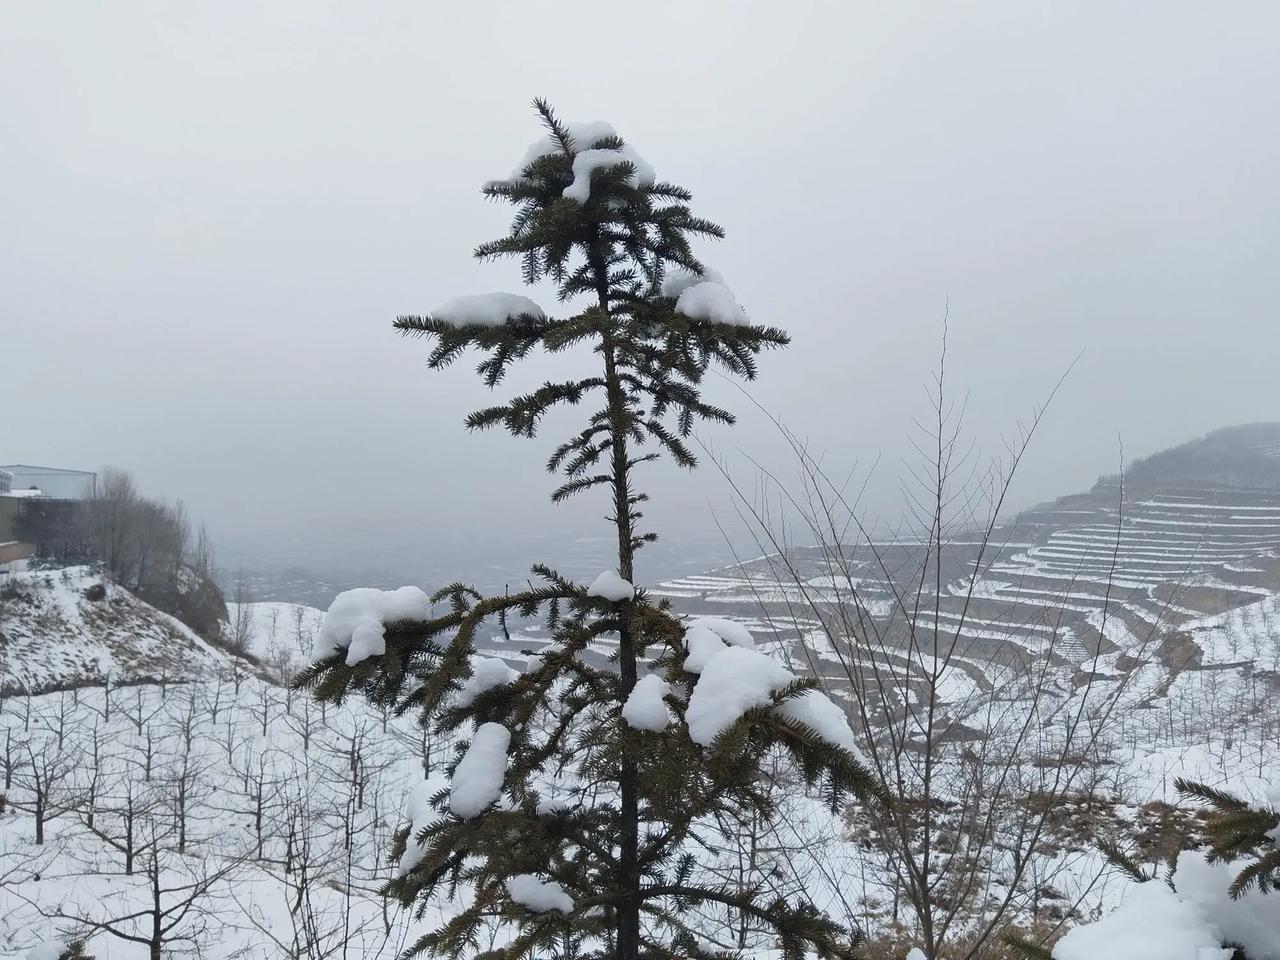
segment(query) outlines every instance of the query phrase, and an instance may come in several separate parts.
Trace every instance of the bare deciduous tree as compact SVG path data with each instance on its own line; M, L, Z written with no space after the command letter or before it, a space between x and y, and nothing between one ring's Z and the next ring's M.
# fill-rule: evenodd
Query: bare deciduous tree
M139 909L124 908L114 913L109 902L43 911L45 916L74 922L83 930L105 933L120 940L146 946L150 960L162 960L184 946L195 947L208 940L210 926L225 908L220 890L242 866L237 860L227 858L215 867L210 860L176 858L165 848L162 831L152 821L141 860L146 889L145 905Z
M780 629L801 634L793 653L846 707L874 768L900 801L868 812L861 826L884 858L872 872L893 879L890 892L895 917L905 905L907 929L929 958L978 959L1017 911L1034 908L1050 878L1036 862L1060 802L1070 797L1089 803L1104 790L1107 735L1125 689L1124 679L1104 681L1096 665L1105 644L1096 642L1065 687L1062 670L1080 658L1066 620L1073 583L1067 581L1055 605L1011 607L998 624L984 619L981 586L1011 531L1000 524L1008 490L1043 413L1042 406L1008 449L1006 459L982 471L961 443L960 416L945 392L945 343L917 468L911 468L906 491L908 517L898 530L872 530L861 522L846 479L829 476L820 457L777 421L798 463L800 478L794 488L765 471L763 499L734 484L741 516L752 531L766 571L756 586L764 618ZM1102 590L1102 637L1117 603L1109 576ZM1000 639L1013 631L1038 638L1038 647ZM1059 858L1054 875L1063 875L1073 865Z
M79 751L72 745L60 745L55 735L28 738L21 746L26 760L17 767L13 779L17 790L8 800L15 809L31 814L34 819L34 836L36 845L44 845L46 828L49 821L78 809L83 799L75 777L81 762Z
M249 651L253 634L253 610L250 605L253 601L252 593L242 573L235 582L233 594L233 607L229 629L229 643L236 654L243 654Z

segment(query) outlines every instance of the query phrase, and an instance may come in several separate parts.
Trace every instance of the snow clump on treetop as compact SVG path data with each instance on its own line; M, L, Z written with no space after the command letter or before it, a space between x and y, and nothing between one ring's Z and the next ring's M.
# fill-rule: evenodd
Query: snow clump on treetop
M612 124L601 121L580 123L569 122L562 124L572 141L575 154L573 162L574 181L564 189L562 195L579 203L584 203L590 198L591 176L595 170L612 167L628 161L634 169L627 181L634 187L649 186L656 181L656 170L628 143L619 148L594 148L594 144L606 138L619 138ZM525 182L524 174L530 164L544 157L562 152L564 146L549 132L530 145L520 162L507 180L497 182L514 183Z
M375 588L359 588L342 592L335 598L325 615L313 646L312 661L323 660L343 650L347 650L346 665L353 666L370 657L385 655L385 624L398 620L430 618L431 606L428 596L418 587L406 586L393 590L383 590Z
M633 600L635 593L635 588L630 582L620 577L612 571L604 571L598 575L588 588L587 596L600 598L613 602L619 602Z

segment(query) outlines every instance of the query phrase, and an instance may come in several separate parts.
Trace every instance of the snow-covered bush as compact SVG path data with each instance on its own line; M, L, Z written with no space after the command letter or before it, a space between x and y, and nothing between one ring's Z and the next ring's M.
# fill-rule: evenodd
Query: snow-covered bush
M1131 859L1111 848L1108 856L1138 880L1119 907L1097 921L1070 929L1052 949L1052 960L1233 960L1280 960L1280 896L1272 895L1276 888L1275 854L1280 831L1280 813L1275 809L1276 791L1270 789L1266 803L1252 804L1228 791L1179 779L1178 790L1212 805L1206 828L1210 843L1208 851L1183 850L1173 863L1166 882L1145 875ZM1040 951L1028 944L1024 951L1034 957Z

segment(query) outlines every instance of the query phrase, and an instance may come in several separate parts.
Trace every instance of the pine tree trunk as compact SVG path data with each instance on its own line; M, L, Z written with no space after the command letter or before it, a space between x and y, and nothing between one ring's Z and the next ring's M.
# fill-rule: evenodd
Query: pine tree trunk
M617 916L617 944L619 960L638 960L640 953L640 876L638 856L638 774L634 760L624 748L622 755L620 777L620 838L619 879L623 894ZM617 374L612 337L606 333L603 346L606 386L611 424L611 467L618 556L618 576L633 583L633 540L627 455L627 433L624 420L626 399ZM619 625L620 674L624 701L636 683L638 655L628 619L624 616ZM607 271L601 259L595 256L593 264L599 303L602 310L609 312Z

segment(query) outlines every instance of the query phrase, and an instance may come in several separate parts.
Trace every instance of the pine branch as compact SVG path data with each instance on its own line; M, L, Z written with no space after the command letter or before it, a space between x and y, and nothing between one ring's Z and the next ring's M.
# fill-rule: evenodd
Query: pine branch
M1006 931L1001 935L1000 940L1015 951L1017 955L1025 960L1053 960L1051 950L1043 945L1035 942L1014 931Z
M1280 848L1273 838L1280 835L1280 810L1254 807L1244 800L1229 793L1207 785L1179 778L1174 784L1182 794L1209 804L1213 809L1207 814L1205 831L1209 842L1208 861L1213 862L1230 862L1240 859L1250 859L1233 881L1229 889L1233 900L1242 897L1256 885L1261 895L1280 890Z
M1136 882L1143 883L1154 879L1154 874L1147 873L1138 862L1115 841L1110 839L1105 839L1097 842L1096 847L1103 855L1106 861L1120 870Z

